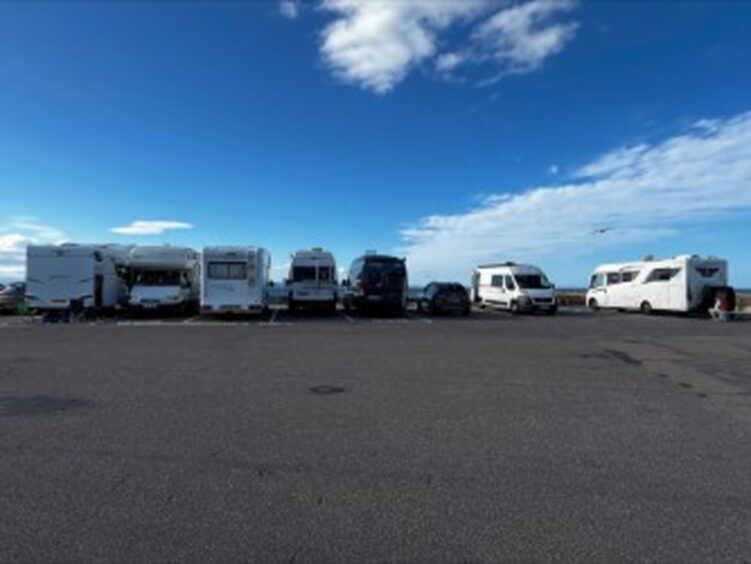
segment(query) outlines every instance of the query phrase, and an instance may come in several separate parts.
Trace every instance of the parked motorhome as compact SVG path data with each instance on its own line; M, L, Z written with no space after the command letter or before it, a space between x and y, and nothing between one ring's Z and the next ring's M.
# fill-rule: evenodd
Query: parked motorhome
M299 251L292 256L287 282L288 288L288 303L290 311L294 311L300 307L307 307L314 306L326 308L335 312L338 298L338 280L336 264L333 254L320 248L313 249Z
M557 312L557 304L554 285L550 283L543 271L534 265L518 264L511 262L479 266L474 270L472 278L472 300L481 307L490 306L506 309L514 313L541 311L551 315Z
M269 251L258 247L224 246L226 247L207 247L203 249L202 258L200 299L202 314L237 314L260 313L268 307L268 288L271 264Z
M184 312L196 306L199 300L200 268L199 255L194 249L165 245L163 246L135 246L131 251L129 259L130 294L129 307L133 310L168 310Z
M639 310L646 314L656 310L680 312L705 311L713 305L715 292L728 285L728 266L725 260L712 257L704 258L694 255L682 255L668 259L656 259L649 257L641 261L602 265L597 267L591 277L586 299L588 306L593 309L610 308L625 310Z
M390 256L373 254L367 254L354 260L350 268L347 280L345 282L345 292L343 298L345 310L356 309L363 312L380 311L401 314L407 309L408 276L405 259Z
M26 292L30 309L42 312L74 308L84 310L114 309L127 302L127 287L125 277L129 248L115 245L88 245L65 244L40 246L30 245L27 249L27 267Z

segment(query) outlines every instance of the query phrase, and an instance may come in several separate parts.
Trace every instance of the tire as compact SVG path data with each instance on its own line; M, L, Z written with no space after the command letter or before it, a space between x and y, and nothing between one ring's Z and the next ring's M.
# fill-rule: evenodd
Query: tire
M297 306L294 300L293 300L291 296L288 300L288 310L290 314L294 314L297 310Z
M651 304L647 301L643 301L640 306L640 310L643 315L650 315L654 312L653 311Z
M461 312L462 316L469 316L471 311L471 307L469 306L468 306Z
M517 315L520 313L520 310L518 302L514 300L510 303L509 310L512 314Z
M588 306L590 310L595 311L599 311L599 305L596 299L595 298L591 298L588 303Z
M545 311L545 315L549 316L553 316L557 314L557 312L558 308L556 306Z
M430 302L427 300L420 300L418 303L418 311L424 313L432 314L433 313L433 309L431 306Z

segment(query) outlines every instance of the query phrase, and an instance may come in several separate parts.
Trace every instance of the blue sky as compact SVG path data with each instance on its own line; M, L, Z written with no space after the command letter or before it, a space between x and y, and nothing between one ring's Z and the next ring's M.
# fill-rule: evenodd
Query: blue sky
M538 263L562 286L582 285L597 262L694 252L728 257L734 284L751 287L751 64L751 5L739 2L715 3L526 1L325 0L300 3L287 2L84 2L0 3L0 278L23 276L23 249L28 242L87 241L189 244L258 244L270 248L275 266L282 267L293 250L320 245L332 249L343 266L367 248L407 255L415 283L434 278L466 280L472 264L508 258ZM601 236L592 233L605 225L614 228Z

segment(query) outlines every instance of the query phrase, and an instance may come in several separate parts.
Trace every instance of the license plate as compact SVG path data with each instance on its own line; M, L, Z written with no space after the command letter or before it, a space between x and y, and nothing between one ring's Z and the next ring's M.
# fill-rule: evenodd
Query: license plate
M67 303L68 301L69 300L63 299L51 299L52 303Z

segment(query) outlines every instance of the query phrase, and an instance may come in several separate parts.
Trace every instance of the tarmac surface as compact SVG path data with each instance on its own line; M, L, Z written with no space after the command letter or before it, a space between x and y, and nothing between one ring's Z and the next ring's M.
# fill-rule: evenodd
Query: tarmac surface
M516 317L486 310L465 318L368 319L344 316L294 318L279 310L264 320L107 320L92 324L44 325L17 318L0 318L0 561L167 560L360 561L384 560L751 561L751 322L718 323L702 319L564 310L556 317Z

